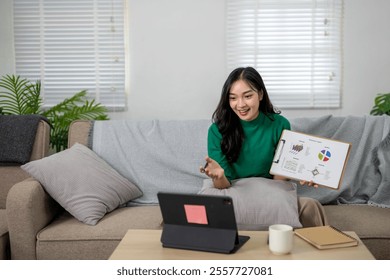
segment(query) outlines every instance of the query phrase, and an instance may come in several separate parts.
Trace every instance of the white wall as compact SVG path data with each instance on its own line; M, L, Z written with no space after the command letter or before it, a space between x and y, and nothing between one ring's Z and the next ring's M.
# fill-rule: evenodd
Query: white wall
M222 85L227 75L225 63L225 0L129 0L130 28L129 32L130 46L130 62L129 66L131 74L129 85L128 108L126 112L111 113L112 118L154 119L188 119L209 118L217 105ZM307 116L317 116L326 114L343 115L357 115L368 114L372 106L375 95L380 92L390 92L390 33L388 29L390 18L387 13L390 9L390 0L345 0L344 41L344 59L342 108L333 110L328 109L316 110L283 110L283 114L288 117ZM13 73L12 28L12 0L0 0L0 74Z
M146 1L130 0L130 75L130 90L128 98L128 111L118 117L143 118L187 119L196 118L209 118L216 106L220 93L220 88L225 79L224 26L225 0L150 0Z
M373 100L377 93L390 92L390 34L389 30L390 22L390 1L386 0L345 0L344 46L344 77L343 100L343 107L340 111L341 115L352 114L358 115L369 112L374 104Z
M12 29L13 31L12 16L12 0L1 0L0 3L0 76L8 74L14 74L14 61L13 40L13 36Z

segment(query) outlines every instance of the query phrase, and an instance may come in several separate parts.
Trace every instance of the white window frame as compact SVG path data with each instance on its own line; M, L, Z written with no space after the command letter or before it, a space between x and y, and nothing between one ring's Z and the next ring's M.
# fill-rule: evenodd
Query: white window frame
M226 17L226 39L227 67L228 73L237 67L251 66L257 69L262 76L271 100L275 106L281 109L288 108L303 108L307 109L324 108L341 108L342 72L342 36L343 0L227 0Z
M16 74L33 81L40 80L42 85L41 92L45 107L51 107L83 90L87 90L88 97L105 106L110 110L124 110L127 105L127 84L129 72L126 61L127 46L126 42L127 10L127 0L14 0L14 30L15 64Z

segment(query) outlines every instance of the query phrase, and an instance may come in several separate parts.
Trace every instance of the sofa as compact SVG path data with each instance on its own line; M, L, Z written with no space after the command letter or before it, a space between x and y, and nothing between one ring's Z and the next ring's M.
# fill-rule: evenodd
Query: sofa
M12 186L18 182L22 181L29 177L29 174L24 171L20 168L20 164L16 164L9 165L0 165L0 259L10 259L10 248L9 233L6 212L6 200L8 193ZM41 159L49 154L50 126L46 121L40 120L37 127L31 154L30 161Z
M156 198L157 191L179 191L187 193L197 193L206 177L199 172L199 167L204 161L207 149L207 130L210 124L210 120L149 120L135 121L111 120L103 124L120 124L120 129L103 131L101 121L75 121L70 126L68 143L69 149L81 145L91 149L120 174L124 174L130 166L142 170L130 175L132 181L142 187L142 195L135 194L132 200L108 210L92 226L71 214L52 197L37 179L31 177L14 185L9 192L7 200L7 213L12 259L108 259L123 237L128 229L161 229L163 225L161 213ZM388 167L387 154L383 155L383 151L390 153L390 117L363 116L359 117L344 117L324 116L317 118L301 118L291 119L292 129L323 136L351 142L353 146L341 188L337 191L321 188L317 192L312 188L298 187L297 195L316 197L323 204L330 224L344 231L355 231L376 259L390 259L390 209L387 198L382 201L378 196L386 193L390 187L383 169ZM110 149L113 143L104 136L124 143L125 147L114 153ZM380 167L372 169L371 154L380 155L375 164ZM85 174L84 179L95 176L91 174ZM361 141L365 136L369 140Z

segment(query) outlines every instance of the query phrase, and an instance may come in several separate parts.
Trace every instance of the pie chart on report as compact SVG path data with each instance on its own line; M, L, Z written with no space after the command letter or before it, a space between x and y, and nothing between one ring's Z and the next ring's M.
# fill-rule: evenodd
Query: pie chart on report
M329 150L323 149L325 150L320 150L322 151L318 154L318 158L322 161L326 162L327 161L331 158L331 154Z

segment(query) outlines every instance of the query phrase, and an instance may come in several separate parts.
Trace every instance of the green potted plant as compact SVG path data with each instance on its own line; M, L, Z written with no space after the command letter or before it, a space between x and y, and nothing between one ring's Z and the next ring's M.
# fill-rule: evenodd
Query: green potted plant
M371 111L370 112L371 115L390 115L390 93L380 93L382 94L378 94L376 98L374 100L374 105Z
M41 85L40 81L33 83L26 79L16 75L5 75L0 80L0 114L7 115L14 115L37 114L45 116L50 122L52 126L50 141L51 147L57 152L67 148L67 142L69 126L71 122L77 119L96 120L109 120L106 108L101 104L87 98L87 92L83 90L64 100L58 104L46 110L42 108L43 102L40 95Z

